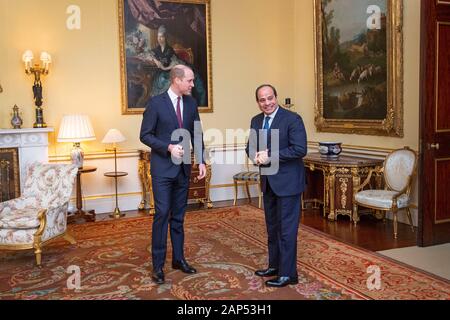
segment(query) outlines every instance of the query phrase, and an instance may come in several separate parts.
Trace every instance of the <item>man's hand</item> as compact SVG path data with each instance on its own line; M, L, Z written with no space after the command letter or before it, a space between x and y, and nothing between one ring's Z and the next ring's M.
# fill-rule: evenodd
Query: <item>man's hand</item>
M203 180L201 179L205 178L206 174L206 165L204 164L199 164L199 174L197 178L199 180Z
M183 147L180 145L175 145L169 144L168 149L168 150L174 158L180 159L183 157L184 153Z
M266 151L261 151L256 153L255 159L254 161L257 165L261 165L268 164L270 161L268 154L268 150L264 150Z

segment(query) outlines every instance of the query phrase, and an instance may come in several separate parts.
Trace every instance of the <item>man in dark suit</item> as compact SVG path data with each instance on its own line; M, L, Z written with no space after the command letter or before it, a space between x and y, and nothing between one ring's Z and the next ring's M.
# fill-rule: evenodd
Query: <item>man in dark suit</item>
M191 96L191 92L194 85L194 73L188 66L177 65L170 71L171 85L167 92L150 99L144 112L140 135L140 141L151 148L151 172L154 198L155 202L155 214L152 229L152 257L153 269L152 278L158 285L165 282L163 269L166 257L168 225L170 224L170 236L173 250L172 261L172 267L189 274L197 273L195 269L186 262L184 255L184 229L183 225L188 196L189 182L191 167L190 161L191 157L190 147L192 142L196 158L199 163L199 180L204 178L206 174L206 167L203 160L203 152L204 148L197 103Z
M262 277L277 276L265 282L268 287L283 287L290 284L298 284L298 277L296 265L297 261L297 239L301 208L301 194L305 187L305 172L302 158L307 154L307 137L302 118L297 114L280 107L277 101L277 93L275 87L265 84L256 89L256 100L262 113L254 117L251 121L251 130L246 150L249 157L260 167L262 191L264 195L264 207L266 224L268 236L268 247L269 255L268 268L256 271L255 274Z

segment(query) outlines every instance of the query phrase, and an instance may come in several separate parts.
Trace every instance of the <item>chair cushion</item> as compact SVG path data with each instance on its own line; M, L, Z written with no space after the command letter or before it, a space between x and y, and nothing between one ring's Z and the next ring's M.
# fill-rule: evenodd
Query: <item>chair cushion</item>
M37 216L39 211L39 208L24 207L26 208L11 210L7 208L0 212L0 229L34 229L38 228L40 224Z
M246 172L241 172L234 175L233 178L234 180L245 181L255 181L255 182L260 180L260 176L259 172L252 172L244 171Z
M37 204L40 207L58 207L69 201L72 191L73 186L78 170L77 166L65 164L45 164L36 162L29 165L27 169L27 178L24 186L24 190L22 196L25 198L33 197L39 200Z
M416 156L414 152L410 150L402 149L401 150L397 150L391 153L386 159L384 167L384 177L387 184L390 190L400 191L404 189L407 185L411 176L414 172L416 164Z
M32 245L34 241L34 236L37 230L38 229L0 229L0 245L18 245L23 244Z
M388 209L392 208L393 201L392 200L393 196L398 193L394 191L382 190L363 190L365 191L358 192L355 196L356 201L361 205L367 205L371 207L375 207L379 208ZM409 199L405 193L398 198L397 205L398 209L408 207Z

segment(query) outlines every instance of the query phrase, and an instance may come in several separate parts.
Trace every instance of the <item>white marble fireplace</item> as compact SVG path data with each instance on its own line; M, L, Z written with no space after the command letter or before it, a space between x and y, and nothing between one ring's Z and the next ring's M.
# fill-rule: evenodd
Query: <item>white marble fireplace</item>
M22 129L0 129L0 148L18 148L19 154L20 176L20 183L21 189L25 182L26 170L27 165L35 161L44 162L48 162L48 133L54 131L54 128L26 128Z

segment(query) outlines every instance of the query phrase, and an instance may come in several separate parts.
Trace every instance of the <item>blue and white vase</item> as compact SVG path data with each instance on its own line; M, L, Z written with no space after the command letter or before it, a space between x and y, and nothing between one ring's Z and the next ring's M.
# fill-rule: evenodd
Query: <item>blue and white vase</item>
M319 153L324 157L333 159L337 159L342 151L342 146L341 148L342 143L338 142L319 142Z
M11 121L11 125L12 125L14 129L20 129L23 123L23 121L20 116L19 113L19 109L17 105L14 105L13 110L13 115Z

